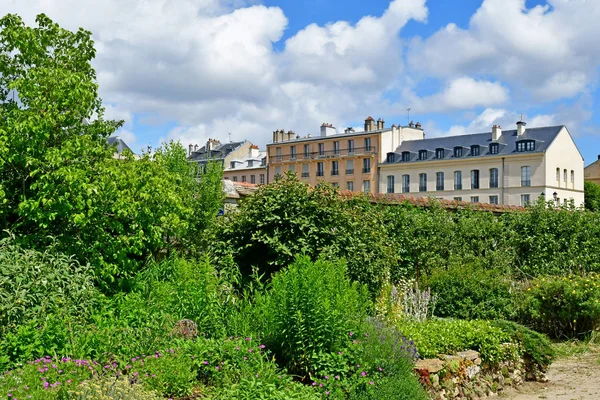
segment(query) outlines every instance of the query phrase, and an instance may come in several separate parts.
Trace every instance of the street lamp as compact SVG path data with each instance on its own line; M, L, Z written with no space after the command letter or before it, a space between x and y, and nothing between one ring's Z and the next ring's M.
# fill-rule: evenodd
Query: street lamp
M553 194L553 198L556 203L557 200L557 196L558 196L557 192L554 192Z

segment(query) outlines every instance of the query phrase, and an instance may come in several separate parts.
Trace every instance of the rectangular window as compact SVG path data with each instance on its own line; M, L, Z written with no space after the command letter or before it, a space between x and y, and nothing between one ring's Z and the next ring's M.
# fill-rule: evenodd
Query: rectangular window
M498 169L496 168L491 168L490 171L490 182L489 187L492 188L498 188Z
M353 175L354 173L354 160L347 160L346 163L346 175Z
M303 163L302 166L302 172L301 176L304 178L310 177L309 176L309 164L305 163Z
M265 184L265 174L260 174L260 184Z
M275 175L276 177L280 175L281 175L281 168L280 166L276 166L275 169Z
M493 195L489 196L489 204L492 204L497 205L498 203L498 196L496 195Z
M405 193L409 193L410 191L410 175L406 174L402 176L402 192Z
M310 156L310 146L307 144L305 144L304 147L304 156L305 158L309 158Z
M490 154L494 155L499 153L499 144L497 143L493 143L491 144L490 145Z
M365 138L364 141L364 146L366 151L370 151L371 149L371 138Z
M294 164L290 164L289 167L289 171L293 172L294 174L296 171L296 165Z
M454 197L454 200L457 201L461 202L462 201L462 197Z
M339 162L337 161L332 161L332 168L331 175L334 176L340 175L339 174Z
M439 191L443 191L444 189L444 172L437 172L436 175L436 190Z
M233 182L237 182L238 181L238 177L237 176L233 176L232 179Z
M575 175L574 170L571 170L571 181L572 187L574 190L574 181Z
M317 162L317 176L324 176L324 163L322 162Z
M354 182L352 181L348 181L346 184L347 190L352 191L354 191Z
M370 193L371 189L370 190L371 185L371 181L369 180L364 180L363 183L363 192L368 193Z
M454 190L462 190L462 172L460 171L455 171L454 174Z
M419 174L419 191L422 192L426 192L427 190L427 175L426 173L423 173Z
M363 161L363 173L370 173L371 171L371 169L370 158L364 158Z
M556 168L556 179L559 183L560 181L560 168Z
M419 153L419 160L426 160L427 158L427 150L420 150Z
M529 205L530 201L530 194L522 194L521 197L521 206L525 206Z
M282 159L282 149L281 147L277 147L276 150L276 161L281 161Z
M348 154L351 155L354 153L354 140L352 139L353 140L348 140Z
M531 186L530 167L528 166L524 166L522 167L521 168L521 186L526 187Z
M480 154L480 146L476 145L472 145L474 146L471 146L471 156L479 156Z
M340 142L336 141L334 143L333 141L333 146L334 154L339 154L339 143Z
M321 156L325 155L325 150L324 143L319 143L318 146L319 155Z
M296 146L290 146L290 156L291 160L295 160L296 158Z
M479 201L479 197L477 196L472 196L471 199L471 203L478 203Z
M402 161L406 162L409 161L410 161L410 152L402 152Z
M386 162L390 163L394 163L395 162L396 154L392 152L388 153L387 152Z
M564 180L565 188L566 188L568 183L567 176L567 171L568 170L564 169L563 180Z
M235 161L231 161L233 162L230 162L230 167L231 169L235 169Z
M436 158L439 159L443 159L444 157L444 149L436 149Z
M472 170L471 173L471 189L479 189L480 185L479 184L479 170Z
M462 157L463 155L463 148L461 147L455 147L454 150L454 157Z
M256 177L255 175L251 175L250 178L250 183L252 184L256 184Z
M387 177L387 193L394 193L395 187L395 177L394 175L390 175L388 176Z

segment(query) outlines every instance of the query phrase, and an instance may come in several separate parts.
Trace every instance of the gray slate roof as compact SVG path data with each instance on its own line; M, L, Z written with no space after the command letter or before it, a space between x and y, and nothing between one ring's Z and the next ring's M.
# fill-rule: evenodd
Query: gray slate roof
M502 134L498 141L492 141L492 132L453 136L441 137L409 141L404 141L394 152L398 155L395 157L396 163L418 162L436 160L436 149L441 148L445 149L443 159L457 159L454 156L454 147L463 147L463 153L462 157L480 157L510 155L517 153L516 148L516 142L526 140L533 140L535 143L535 149L526 153L536 153L545 152L548 147L564 126L564 125L557 126L536 128L527 128L522 136L517 137L517 130L510 130L502 131ZM498 154L491 155L489 147L491 143L499 143L499 150ZM471 156L471 148L474 145L480 145L479 156ZM419 150L428 150L427 157L425 160L418 160ZM401 153L410 151L410 161L402 161ZM386 161L382 164L391 164Z
M125 150L127 150L133 153L133 152L125 142L118 136L111 136L107 138L107 140L108 144L116 147L116 151L118 154L122 154Z
M220 160L224 159L227 155L245 143L246 142L233 142L229 143L225 143L218 146L216 148L209 152L206 151L206 145L197 150L192 152L188 159L191 161L204 162L208 161L210 159Z

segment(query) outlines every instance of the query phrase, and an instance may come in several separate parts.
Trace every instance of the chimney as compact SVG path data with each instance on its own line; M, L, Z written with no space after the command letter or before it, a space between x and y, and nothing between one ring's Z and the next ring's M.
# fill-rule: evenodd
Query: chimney
M366 120L365 118L364 131L366 132L370 131L375 130L375 120L370 116L368 116Z
M377 124L377 130L383 130L384 128L385 121L383 119L379 118L378 117Z
M518 136L522 136L525 132L526 128L526 123L522 121L518 121L520 122L517 122L517 134Z
M324 123L321 126L321 136L329 136L334 135L336 134L336 130L333 126L332 124Z
M192 155L191 154L193 150L193 145L191 144L189 144L189 148L188 146L189 151L188 155Z
M495 141L499 140L502 134L502 131L500 126L495 124L492 128L492 140Z
M289 130L287 134L288 134L288 140L293 140L295 135L294 131L293 130Z
M255 158L259 156L259 147L255 145L251 145L249 151L249 155L250 157Z
M355 129L351 127L347 127L344 131L345 134L350 134L355 133Z
M273 143L277 143L278 141L278 134L277 136L278 132L277 131L273 131L272 137L272 141Z
M198 144L194 145L194 151L197 151L198 149L198 145L196 145Z
M415 126L415 128L420 129L422 128L422 126L420 122L417 122Z
M408 126L412 128L416 127L415 126L414 122L412 121L410 121Z

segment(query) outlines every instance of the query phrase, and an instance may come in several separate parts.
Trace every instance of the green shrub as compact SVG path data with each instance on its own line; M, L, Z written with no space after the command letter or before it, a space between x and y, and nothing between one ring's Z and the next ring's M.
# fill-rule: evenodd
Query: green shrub
M285 385L266 382L258 378L252 377L243 379L238 383L224 390L213 398L223 400L313 400L317 400L322 398L319 394L310 388L297 383L293 383L289 382Z
M157 351L153 354L140 357L132 358L131 363L125 366L130 378L135 380L150 390L155 391L165 397L179 397L191 395L196 376L193 366L193 361L187 354L171 348L161 352Z
M500 268L486 268L482 266L475 259L458 259L454 258L448 268L436 268L422 280L425 286L429 286L433 294L437 296L437 300L434 312L436 316L445 318L472 319L513 319L516 314L513 292L512 282Z
M352 400L427 400L429 397L415 376L411 375L393 375L379 380L376 384L371 387L350 394L349 399Z
M565 338L581 337L589 334L600 326L600 275L581 276L572 275L565 277L544 277L533 280L528 288L523 292L520 316L521 321L539 331L544 332L556 338Z
M540 371L546 371L548 367L554 359L555 353L554 348L546 335L537 332L511 321L506 321L498 320L493 322L493 325L498 327L511 336L511 342L518 344L524 357Z
M68 391L68 398L71 400L160 400L165 398L159 396L154 392L144 390L140 385L132 384L123 378L105 378L103 379L96 379L83 381L78 387Z
M370 306L366 289L356 283L351 283L347 277L345 263L320 260L313 263L306 255L298 258L294 263L274 276L270 289L264 296L260 296L257 302L263 319L261 329L264 342L275 354L278 361L292 372L304 375L316 368L311 360L320 353L329 353L341 351L350 343L352 333L357 331Z

